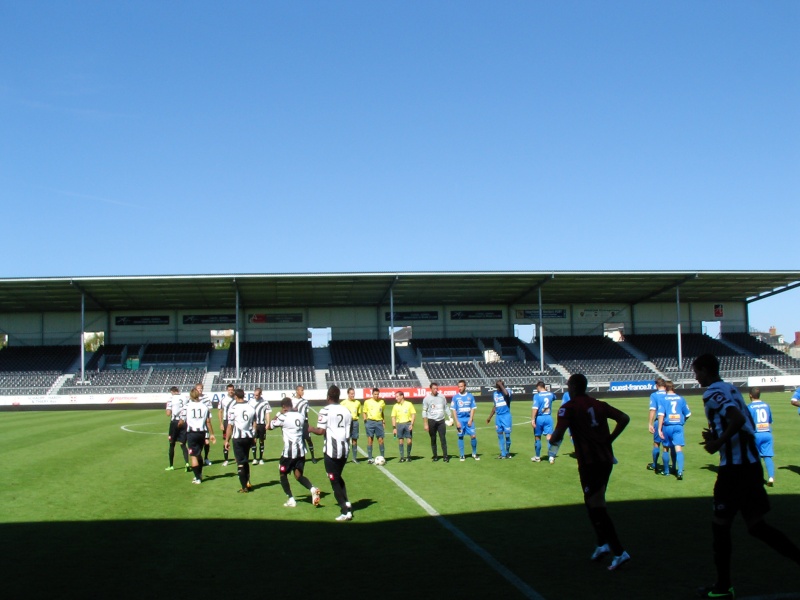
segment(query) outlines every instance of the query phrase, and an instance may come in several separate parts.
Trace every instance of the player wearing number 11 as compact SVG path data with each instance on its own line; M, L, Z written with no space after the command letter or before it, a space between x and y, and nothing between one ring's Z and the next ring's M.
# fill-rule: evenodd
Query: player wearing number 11
M614 463L612 444L629 423L629 416L608 404L586 395L587 379L583 374L572 374L567 383L571 402L560 407L556 427L550 439L551 446L558 446L568 428L573 438L580 480L584 495L584 502L591 522L597 537L597 546L590 559L595 561L612 552L614 556L608 569L614 571L630 560L630 556L624 549L618 537L613 523L606 509L605 494ZM614 430L609 432L608 419L617 422Z

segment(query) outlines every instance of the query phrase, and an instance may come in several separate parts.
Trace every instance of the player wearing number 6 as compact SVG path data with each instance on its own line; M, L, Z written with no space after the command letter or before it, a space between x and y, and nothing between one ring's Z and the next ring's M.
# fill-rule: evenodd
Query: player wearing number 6
M342 476L347 460L350 449L350 437L352 421L352 415L347 408L339 404L340 394L340 388L332 384L327 391L327 405L320 410L318 417L317 427L309 427L308 431L317 435L325 435L324 450L324 464L333 489L334 496L340 507L340 515L336 517L336 521L347 521L352 520L352 507L347 495L346 485Z
M752 388L749 393L750 401L748 409L753 418L755 425L755 438L759 456L763 459L768 475L767 485L771 487L774 485L775 468L773 459L774 455L773 440L771 425L773 420L770 406L764 402L760 400L760 388Z
M571 430L577 459L579 476L589 517L597 537L597 546L590 559L595 561L612 552L614 556L608 569L614 571L631 559L624 549L618 537L613 523L606 509L605 494L614 463L612 444L629 423L629 416L608 404L586 395L587 379L583 374L572 374L567 383L571 402L560 407L556 427L550 439L551 446L557 446L562 440L567 428ZM617 422L614 430L609 432L608 419Z

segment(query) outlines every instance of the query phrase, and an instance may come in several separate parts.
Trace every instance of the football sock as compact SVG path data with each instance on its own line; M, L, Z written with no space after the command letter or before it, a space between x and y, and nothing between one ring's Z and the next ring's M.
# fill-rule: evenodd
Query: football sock
M225 449L223 449L223 456L225 461L228 461L229 457L229 450Z
M189 462L188 450L186 444L181 444L181 448L185 463L188 464Z
M296 477L297 481L307 489L311 490L313 486L310 481L306 476L302 475L298 476L300 477Z
M411 453L413 444L414 443L410 441L407 447L407 454L408 458L411 458Z
M761 520L747 530L750 534L764 542L779 553L800 565L800 550L784 533L768 524L765 521Z
M291 498L292 494L287 474L283 473L280 476L280 484L284 492L287 496Z
M353 459L357 459L358 453L358 449L356 445L352 445L351 447L352 457Z
M400 458L403 458L404 456L404 445L401 441L398 446L399 446L399 454Z
M652 450L652 464L656 466L657 466L660 452L658 447L654 446Z
M472 437L471 442L472 454L477 454L477 439Z
M385 445L383 444L379 444L380 455L383 456L385 456Z
M664 464L663 470L664 474L669 474L670 470L670 466L669 453L670 452L665 450L662 454L663 466Z
M505 438L503 433L499 433L498 436L498 443L501 455L504 456L507 454L507 450L505 442Z
M373 451L373 447L372 445L368 445L367 456L368 454L368 459L372 459Z
M548 457L554 458L557 456L559 449L560 445L552 444L548 444Z
M204 447L204 456L207 461L208 458L210 446L207 443Z
M194 472L195 479L201 479L202 477L202 469L199 465L197 466L193 466L192 468L193 474Z
M506 447L506 453L510 455L511 441L511 433L506 431L505 435Z
M462 436L459 436L458 441L459 455L462 456L464 455L465 444Z
M540 456L542 445L541 438L535 438L535 456L538 457Z
M764 463L766 467L768 476L770 478L774 478L775 472L774 462L772 457L764 457Z
M670 447L670 455L672 462L672 466L677 468L677 453L674 447Z
M684 469L684 455L683 451L679 452L676 452L676 468L678 473L682 473Z
M175 443L173 442L171 443L170 443L168 452L169 464L170 467L173 466L174 461L174 457Z
M730 576L732 546L730 524L724 525L712 523L713 552L713 556L717 574L717 580L716 584L719 588L726 589L731 588L731 574Z
M607 543L615 556L621 555L624 549L619 540L613 523L605 507L587 507L590 519L597 535L598 547Z

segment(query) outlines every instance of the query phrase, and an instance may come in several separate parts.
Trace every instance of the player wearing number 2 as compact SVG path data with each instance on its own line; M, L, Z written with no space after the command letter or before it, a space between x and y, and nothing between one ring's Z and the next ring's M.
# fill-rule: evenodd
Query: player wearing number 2
M347 495L346 485L342 475L350 450L350 437L352 421L352 415L347 408L339 404L340 394L340 388L332 384L328 390L327 397L327 405L319 411L317 427L309 427L309 432L319 435L325 435L324 452L324 462L326 471L330 480L334 495L340 507L340 515L336 517L336 521L347 521L352 520L352 507Z
M597 546L590 559L595 561L612 552L614 556L608 569L614 571L630 560L630 556L624 549L618 537L613 523L606 509L605 493L615 460L613 455L612 444L629 423L629 416L608 404L586 395L587 379L583 374L572 374L567 383L571 402L560 407L556 427L550 439L551 446L558 446L568 428L572 433L580 480L589 517L597 537ZM610 432L608 424L609 418L617 423L614 430Z
M774 485L774 480L775 470L773 458L774 454L772 430L771 426L773 421L770 406L766 403L760 400L761 393L759 388L752 388L749 393L750 401L748 409L753 418L755 425L755 438L759 456L763 459L768 475L767 485L771 487Z

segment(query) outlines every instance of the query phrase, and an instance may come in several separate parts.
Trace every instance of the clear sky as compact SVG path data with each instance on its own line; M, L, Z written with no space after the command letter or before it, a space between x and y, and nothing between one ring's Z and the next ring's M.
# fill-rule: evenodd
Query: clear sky
M429 1L270 2L0 0L0 170L4 247L0 277L424 270L800 269L795 233L800 213L800 1L759 2ZM800 289L751 306L752 326L776 325L789 338L800 328Z

